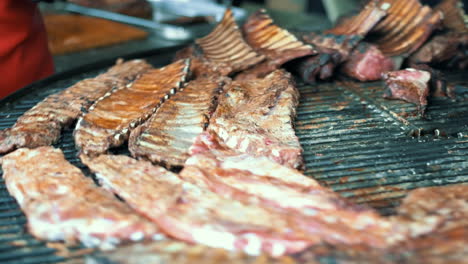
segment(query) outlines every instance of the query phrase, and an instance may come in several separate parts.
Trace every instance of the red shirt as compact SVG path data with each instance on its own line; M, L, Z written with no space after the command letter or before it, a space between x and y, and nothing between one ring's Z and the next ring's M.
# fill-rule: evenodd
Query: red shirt
M46 31L40 13L35 4L28 0L0 0L0 86L0 99L13 92L35 81L51 75L54 70L52 57L48 49Z

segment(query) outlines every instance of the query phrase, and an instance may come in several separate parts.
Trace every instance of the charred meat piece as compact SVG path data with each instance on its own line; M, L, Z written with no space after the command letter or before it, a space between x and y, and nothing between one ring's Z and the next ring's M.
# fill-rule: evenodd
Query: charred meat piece
M295 86L291 75L283 70L277 70L262 79L253 80L241 82L235 81L226 86L225 91L220 97L218 106L210 121L208 130L213 131L230 147L244 153L248 153L254 156L265 156L279 163L289 167L303 169L302 149L293 129L293 118L295 117L299 94Z
M304 43L286 30L281 28L273 23L273 21L263 8L250 16L244 25L243 30L247 43L258 52L266 57L277 65L281 65L290 60L308 55L312 55L317 53L313 48L313 47Z
M129 143L129 149L134 157L143 157L153 162L164 165L167 167L182 167L188 156L188 149L193 144L195 137L202 133L208 124L210 115L212 114L216 106L218 96L227 78L200 78L188 83L186 87L175 95L161 106L151 118L131 132Z
M464 11L463 2L459 0L442 0L434 9L438 11L442 12L444 18L442 22L445 29L455 32L462 33L468 33L468 22L467 17Z
M80 170L69 163L60 150L49 147L40 147L32 150L23 148L5 156L1 160L6 186L10 194L16 199L28 220L28 229L38 239L53 241L80 242L89 247L97 247L108 249L124 241L135 241L153 237L159 234L156 226L148 220L139 216L129 207L117 199L113 194L102 189L95 185L92 179L84 176Z
M76 145L81 152L87 155L94 155L106 152L110 147L119 146L127 139L130 131L138 125L150 117L164 101L179 90L185 82L189 74L190 60L180 60L162 68L150 70L145 73L139 78L131 84L107 94L98 100L94 105L90 107L89 112L79 119L74 134L75 141Z
M193 61L191 70L194 72L195 77L204 76L221 75L226 76L246 69L264 60L266 58L254 51L244 40L238 26L235 21L232 11L227 9L222 20L209 35L195 40L196 44L180 51L176 55L176 59L187 58L191 58Z
M391 58L387 57L381 53L377 47L373 45L369 45L365 43L361 43L354 50L351 54L347 61L342 65L341 70L344 73L348 76L361 81L371 81L380 80L383 73L386 72L395 70L395 66Z
M429 72L408 68L408 69L397 71L384 73L383 77L387 85L387 89L384 95L385 98L392 99L403 100L417 105L419 112L423 115L425 111L427 104L427 98L429 94L429 82L431 79L431 75Z
M211 264L225 263L236 264L264 264L268 263L275 264L293 264L297 263L292 258L287 256L276 258L272 258L266 255L256 256L250 256L244 253L227 251L222 249L212 248L201 245L193 245L178 241L169 240L158 242L144 243L139 243L119 248L110 252L98 252L86 258L93 259L95 264L103 263L124 264L162 264L166 263L175 264L192 264L196 263ZM307 264L317 264L314 262L307 262Z
M292 216L299 217L303 221L296 223L310 235L318 237L322 242L352 244L365 244L377 247L384 247L404 237L389 222L370 209L350 204L334 192L319 185L319 183L295 170L283 166L264 157L254 157L233 151L220 141L218 137L211 133L205 132L198 137L196 142L191 149L192 156L188 159L179 176L184 180L211 190L226 198L277 210Z
M369 41L377 45L380 50L387 56L395 56L400 55L407 56L415 51L429 38L432 33L439 25L443 17L441 12L432 10L429 6L424 6L417 0L381 0L380 4L389 6L387 10L388 15L375 26L367 36Z
M358 15L344 20L332 29L326 31L326 33L329 33L337 35L357 35L364 36L380 21L387 15L386 11L391 5L385 1L371 0L361 11Z
M99 98L110 91L126 85L138 76L152 67L144 61L140 60L132 60L134 61L124 62L120 61L106 72L94 78L86 79L79 82L63 91L49 96L35 106L20 117L12 128L0 131L0 153L5 153L23 147L34 148L34 147L50 145L57 141L63 128L69 125L78 118L81 113L85 111Z
M106 188L110 189L121 197L136 210L154 221L165 232L171 236L184 241L198 243L222 249L244 251L251 255L258 255L264 252L274 256L280 256L287 253L297 252L311 244L296 226L293 221L298 219L292 219L288 216L255 206L224 198L208 190L182 180L175 174L160 167L156 167L145 161L138 161L125 156L102 155L92 160L84 159L86 164L96 175Z
M468 59L468 54L464 53L468 48L468 33L463 33L449 32L434 36L432 39L425 44L409 58L410 64L428 64L437 67L444 67L451 68L456 67L462 69L467 66L463 62Z

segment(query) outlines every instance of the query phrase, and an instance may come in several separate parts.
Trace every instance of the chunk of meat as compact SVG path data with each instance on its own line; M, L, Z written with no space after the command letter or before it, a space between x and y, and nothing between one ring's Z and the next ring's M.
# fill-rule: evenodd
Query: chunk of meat
M302 219L298 225L311 235L319 237L321 241L330 243L359 244L365 244L377 247L384 247L402 238L404 234L399 232L397 228L373 211L364 207L351 204L329 189L322 187L319 183L295 170L283 166L264 157L254 157L236 152L224 145L217 136L211 133L205 132L199 136L191 149L192 156L188 159L180 175L182 179L211 190L226 198L237 200L246 203L281 211L289 215L293 215Z
M224 14L223 18L210 34L204 37L195 40L196 45L184 49L176 54L176 59L187 58L191 58L193 62L191 69L195 77L219 75L226 76L246 69L264 60L264 56L257 53L245 41L233 15L232 10L228 8Z
M424 114L427 104L427 98L429 94L429 81L431 80L431 76L429 72L409 68L404 70L384 73L383 77L387 85L387 89L384 95L385 98L392 99L403 100L417 105L420 113Z
M129 149L134 157L143 157L153 162L169 167L182 167L188 156L188 150L198 135L204 131L217 104L218 96L225 82L227 82L229 78L201 78L188 83L186 87L175 95L161 106L151 118L131 132L129 142Z
M301 219L293 219L286 215L255 206L244 204L238 201L224 198L206 189L182 180L175 174L161 167L157 167L146 161L138 161L125 156L102 155L94 159L83 158L86 165L94 172L105 188L110 189L121 197L136 210L154 221L165 232L171 236L189 242L198 243L218 248L243 251L251 255L258 255L263 252L276 256L299 251L313 243L315 238L305 236L302 230L298 230L295 223Z
M150 70L144 74L133 83L106 95L100 99L91 107L89 112L79 119L74 132L74 136L76 145L79 150L87 155L95 155L106 152L109 148L121 145L128 137L130 131L150 117L161 105L166 100L180 89L187 80L189 74L190 60L180 60L162 68Z
M295 117L299 94L289 73L282 70L277 70L262 79L244 81L242 82L234 81L225 88L226 92L222 94L217 108L211 119L208 129L219 135L228 146L244 153L248 153L254 156L265 156L285 166L303 169L302 149L293 128L293 118Z
M0 132L0 153L6 153L17 148L26 147L31 148L50 145L56 142L59 138L63 128L70 125L97 100L113 89L118 89L126 85L140 75L151 68L149 64L142 60L134 60L126 62L119 60L116 65L112 67L106 72L94 78L85 79L58 93L49 96L18 118L18 119L13 127Z
M359 46L354 49L347 61L343 64L341 69L347 76L351 77L360 81L375 81L381 79L383 73L386 72L395 70L395 66L391 58L384 56L376 46L372 45L368 45L362 42Z
M89 247L99 247L103 249L109 249L122 242L141 240L161 236L155 224L140 216L128 206L117 199L113 194L102 189L95 185L92 179L84 176L80 170L68 162L60 150L49 147L41 147L34 149L19 149L3 157L2 161L3 175L7 189L16 200L27 217L28 230L38 239L52 241L80 242Z

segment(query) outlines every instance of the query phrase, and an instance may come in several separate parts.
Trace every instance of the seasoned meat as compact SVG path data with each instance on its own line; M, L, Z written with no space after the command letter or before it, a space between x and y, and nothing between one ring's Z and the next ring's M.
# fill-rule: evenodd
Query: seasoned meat
M250 256L244 253L227 251L226 250L207 247L202 245L192 245L182 242L167 240L165 241L148 243L144 244L140 243L119 248L114 251L108 252L97 252L87 258L93 260L95 264L101 263L126 264L192 264L196 263L211 264L225 263L236 264L264 264L268 263L275 264L292 264L296 263L292 258L287 256L276 258L271 258L266 255L262 255L258 257L254 256ZM307 262L301 262L301 264L315 264L319 262L309 261Z
M150 117L164 101L177 92L184 84L189 74L190 60L180 60L162 68L150 70L145 73L133 83L107 94L90 107L89 112L79 119L74 134L75 142L78 149L87 155L94 155L106 152L110 147L119 146L127 139L130 131L138 125Z
M188 159L179 176L184 180L211 190L226 198L277 210L289 215L293 215L302 219L298 224L309 234L320 238L321 242L353 244L365 244L377 247L384 247L402 238L404 234L399 232L395 226L372 210L351 204L329 189L322 187L319 183L295 170L283 166L264 157L254 157L234 151L222 143L216 135L205 132L199 136L191 149L192 156Z
M373 81L381 79L382 73L395 70L395 66L391 58L384 56L377 47L373 45L369 45L365 43L361 43L361 44L357 46L351 54L346 62L342 66L340 70L348 76L356 79L362 81Z
M468 21L467 21L463 6L463 2L460 0L442 0L434 9L438 11L442 12L444 18L442 22L444 28L454 32L463 33L468 33Z
M226 76L246 69L264 60L266 58L254 51L244 40L238 26L235 21L232 11L227 9L222 20L214 29L211 33L204 37L195 40L196 45L183 49L176 54L176 59L187 58L191 58L193 61L191 69L194 73L195 77L219 75Z
M23 148L7 155L2 158L3 175L7 189L16 200L27 217L29 230L37 239L52 241L80 242L89 247L111 248L115 245L127 241L135 241L159 236L158 228L148 220L137 215L133 210L110 193L96 186L91 178L85 177L80 170L69 163L60 150L49 147L40 147L32 150Z
M211 119L208 129L219 135L228 146L241 152L248 153L254 156L264 156L286 166L303 169L302 149L293 129L293 119L296 113L295 109L298 103L298 92L290 74L282 70L277 70L262 79L240 82L234 81L225 88L226 92L222 94L217 108Z
M429 72L408 68L408 69L397 71L384 73L383 77L387 85L387 89L384 95L385 98L392 99L403 100L417 105L420 113L424 114L427 104L427 98L429 94L429 83L431 76Z
M20 117L12 128L0 131L0 153L5 153L23 147L34 148L34 147L50 145L54 143L58 140L62 128L69 125L78 118L80 114L93 104L99 98L113 89L117 89L124 86L141 74L152 67L144 61L140 60L134 60L126 62L119 61L105 73L93 78L83 80L68 88L58 93L50 95Z
M201 133L208 124L210 115L212 114L216 106L218 96L227 78L201 78L188 83L186 87L175 95L161 106L151 118L131 132L129 142L129 149L134 157L143 157L151 161L170 167L179 167L183 165L188 156L188 149L193 144L195 137Z
M83 157L85 163L96 175L106 188L110 189L121 197L136 210L154 221L165 232L171 236L184 241L198 243L212 247L243 251L251 255L258 255L263 252L276 256L280 256L286 253L297 252L303 249L312 243L311 238L305 237L302 230L297 230L295 222L300 220L259 207L241 203L235 200L224 198L206 189L181 180L177 175L160 167L156 167L145 161L138 161L126 156L102 155L92 160Z
M277 69L283 64L291 60L309 55L312 55L317 53L312 46L305 44L288 31L277 26L263 8L261 9L249 17L243 27L243 32L248 44L255 49L258 53L263 55L267 58L265 62L241 73L236 79L261 78Z

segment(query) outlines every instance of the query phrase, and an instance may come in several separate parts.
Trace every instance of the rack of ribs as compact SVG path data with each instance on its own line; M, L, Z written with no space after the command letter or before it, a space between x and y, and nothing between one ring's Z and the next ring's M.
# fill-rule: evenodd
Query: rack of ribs
M126 62L119 60L116 65L112 67L105 73L101 74L94 78L85 79L66 89L58 93L49 96L18 118L18 119L13 127L0 132L0 153L5 153L13 150L17 148L26 147L31 148L50 145L54 143L59 139L62 129L72 123L97 100L112 90L122 87L133 81L137 77L152 67L143 60L134 60Z
M175 174L161 167L157 167L146 161L138 161L126 156L101 155L93 159L83 157L84 162L95 174L104 187L116 193L137 211L154 221L164 232L175 238L185 241L233 251L243 251L251 255L258 255L264 252L274 256L280 256L284 254L301 251L310 244L319 241L314 237L305 236L302 230L297 230L295 222L301 218L292 218L285 214L252 205L242 203L238 201L224 198L206 189L182 180Z
M192 71L195 77L219 75L226 76L246 69L264 60L264 56L259 54L251 47L246 43L230 9L227 9L222 19L212 32L206 36L195 40L195 44L178 52L175 59L188 58L192 58Z
M47 146L34 149L21 148L5 156L1 159L5 182L8 191L16 200L27 217L28 230L38 239L52 241L80 242L89 247L99 247L103 249L109 249L122 242L155 238L161 235L157 226L150 221L140 216L128 206L119 200L111 193L95 185L92 179L85 176L79 169L68 162L61 151L52 147Z
M188 156L188 150L198 135L203 132L208 124L210 116L216 108L218 97L224 85L230 79L226 77L218 78L200 78L190 82L179 92L161 106L151 118L131 132L129 140L129 149L134 157L143 157L153 162L169 167L182 167Z
M74 133L75 142L78 149L83 153L87 155L95 155L106 152L109 148L121 145L127 140L130 131L146 120L172 95L182 88L189 75L190 59L185 60L180 60L161 68L149 70L132 83L105 95L98 100L95 104L90 107L88 112L78 120Z
M277 70L262 79L239 81L234 81L227 85L224 92L220 97L219 104L210 121L208 131L214 131L228 146L241 152L248 153L254 156L265 156L285 166L302 169L304 165L302 157L302 149L293 129L293 118L295 117L299 94L289 73L282 70Z

